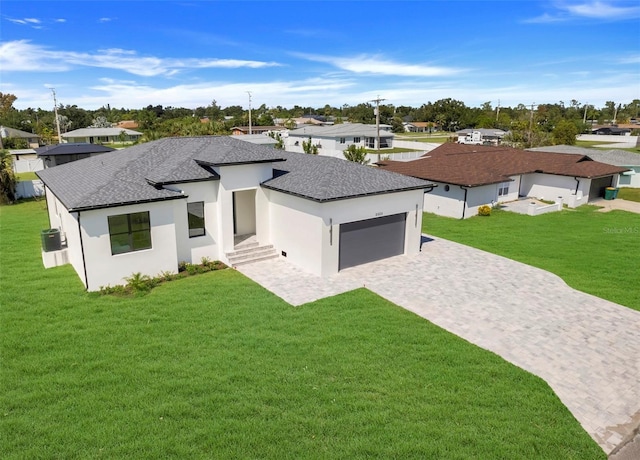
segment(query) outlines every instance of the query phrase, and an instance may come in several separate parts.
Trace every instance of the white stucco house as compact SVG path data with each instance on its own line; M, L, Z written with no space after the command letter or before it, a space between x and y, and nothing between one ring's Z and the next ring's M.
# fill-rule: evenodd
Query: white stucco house
M627 170L620 175L617 185L617 187L627 187L640 188L640 154L618 149L604 150L591 149L573 146L561 145L551 146L528 149L534 151L577 154L587 156L595 161L625 168Z
M628 169L594 161L585 155L525 151L503 146L481 146L446 143L415 160L406 162L387 161L379 163L383 169L430 181L435 185L424 194L424 211L455 218L467 218L477 215L479 206L513 201L525 196L555 201L561 198L563 203L573 208L603 196L606 187L617 186L621 175Z
M142 133L129 129L118 127L112 127L110 128L84 128L78 129L61 134L62 139L66 142L73 143L86 143L95 144L99 143L130 142L134 142L140 140L143 135Z
M321 276L327 276L349 267L392 256L419 252L420 242L424 180L328 157L286 152L240 140L230 136L213 137L169 138L138 145L108 154L76 161L37 172L45 185L50 227L59 231L66 246L42 253L46 267L71 263L88 291L98 290L102 286L124 284L126 278L137 272L151 276L166 272L177 272L180 261L198 263L205 257L232 265L247 254L239 251L238 242L250 234L258 245L241 251L271 251L303 270Z
M328 126L307 125L290 131L284 135L285 145L285 150L292 152L304 152L302 143L311 140L313 145L317 145L319 155L344 159L344 151L351 145L372 149L376 149L378 145L378 130L376 125L372 125L357 123L345 123ZM380 149L383 154L386 149L393 148L394 133L390 131L390 125L380 125L379 135L380 139Z

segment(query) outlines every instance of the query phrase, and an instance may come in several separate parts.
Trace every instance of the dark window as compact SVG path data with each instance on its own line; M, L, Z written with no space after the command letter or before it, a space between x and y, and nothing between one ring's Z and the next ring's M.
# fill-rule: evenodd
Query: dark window
M504 183L498 185L498 195L499 197L508 195L509 191L509 182Z
M194 202L187 204L188 219L189 235L190 238L205 235L204 203L205 202Z
M117 215L108 217L108 222L111 246L112 255L152 248L151 239L149 212L139 212L137 213Z
M345 144L346 142L346 138L343 137L339 139L339 143L341 144Z
M354 137L353 142L357 144L361 142L361 138L359 137Z

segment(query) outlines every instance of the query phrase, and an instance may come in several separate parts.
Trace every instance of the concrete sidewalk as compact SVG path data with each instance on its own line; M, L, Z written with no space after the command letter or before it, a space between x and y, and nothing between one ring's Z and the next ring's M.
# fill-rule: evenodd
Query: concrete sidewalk
M600 199L588 203L602 208L598 212L608 212L612 210L621 210L640 214L640 202L636 202L617 198L618 199L610 200Z
M240 271L294 306L364 286L396 304L416 313L449 331L481 347L496 353L512 363L544 379L585 429L607 454L632 437L640 422L640 312L607 301L569 288L560 278L548 272L498 256L442 239L430 239L417 256L400 256L345 270L327 279L306 274L281 258L240 267Z

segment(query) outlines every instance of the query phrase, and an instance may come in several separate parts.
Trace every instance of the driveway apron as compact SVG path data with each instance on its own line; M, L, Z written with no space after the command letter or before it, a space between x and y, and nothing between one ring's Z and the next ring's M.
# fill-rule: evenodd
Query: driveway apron
M282 258L239 267L243 273L294 306L364 286L396 304L544 379L585 429L607 454L630 439L640 424L640 312L572 289L556 275L515 261L442 239L427 238L419 255L401 256L344 270L330 278L322 278L302 272Z

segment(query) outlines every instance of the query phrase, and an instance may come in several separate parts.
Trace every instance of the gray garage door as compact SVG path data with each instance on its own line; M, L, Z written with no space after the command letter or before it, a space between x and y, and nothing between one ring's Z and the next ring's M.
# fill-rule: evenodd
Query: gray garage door
M348 223L340 225L339 262L339 270L397 255L404 254L406 213Z
M612 176L607 176L602 178L592 179L589 194L589 200L593 200L604 196L605 191L606 187L611 186L612 182Z

